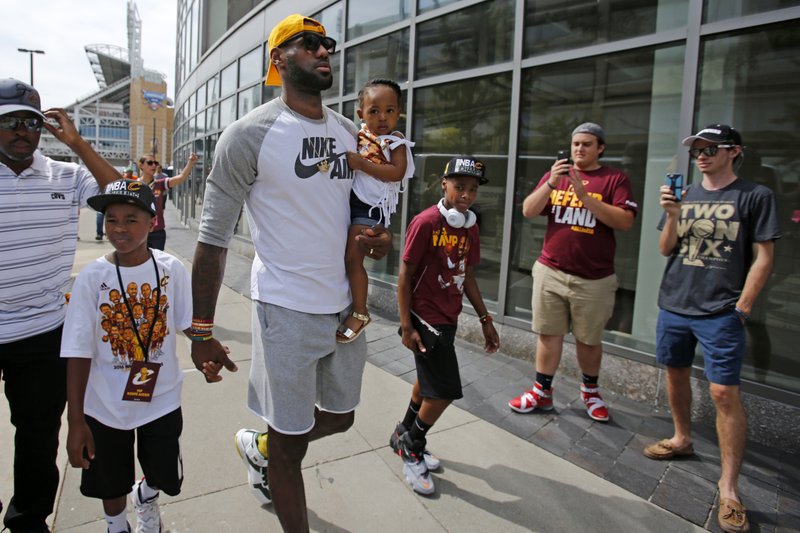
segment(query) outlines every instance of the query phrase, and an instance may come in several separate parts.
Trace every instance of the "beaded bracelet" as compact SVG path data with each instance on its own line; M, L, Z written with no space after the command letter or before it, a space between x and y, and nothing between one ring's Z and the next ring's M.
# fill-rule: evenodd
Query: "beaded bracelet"
M212 339L213 319L207 319L193 318L190 329L189 338L193 341L207 341Z
M192 330L187 337L193 342L204 342L208 341L213 340L213 336L210 334L205 335L203 334L195 334Z

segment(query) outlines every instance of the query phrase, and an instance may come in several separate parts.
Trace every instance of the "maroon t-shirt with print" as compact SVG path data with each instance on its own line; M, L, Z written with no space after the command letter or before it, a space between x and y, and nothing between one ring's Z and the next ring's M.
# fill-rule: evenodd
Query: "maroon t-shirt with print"
M168 188L167 182L168 178L158 179L153 181L150 185L155 197L156 213L156 224L152 231L157 231L165 229L164 215L163 214L166 192Z
M542 252L538 261L551 268L587 279L600 279L614 274L614 259L616 242L613 229L596 219L577 197L571 184L566 178L561 178L556 190L551 191L548 201L541 214L546 215L548 220ZM629 180L625 174L617 169L603 166L596 170L580 172L585 189L590 195L607 204L637 213L638 206L633 197ZM550 175L548 171L536 187L547 187L546 181Z
M412 292L411 307L421 318L433 325L456 325L458 316L462 309L462 299L467 265L477 265L480 259L479 230L477 224L468 229L450 227L438 211L438 206L434 205L418 214L411 222L407 230L403 261L418 266L412 281Z

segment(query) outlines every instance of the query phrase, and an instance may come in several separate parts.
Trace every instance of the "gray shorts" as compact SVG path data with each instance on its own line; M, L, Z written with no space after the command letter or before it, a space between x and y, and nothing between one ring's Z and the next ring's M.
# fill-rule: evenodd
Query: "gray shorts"
M321 410L336 413L350 413L359 405L362 379L366 358L366 339L364 334L354 342L347 344L336 343L336 329L350 310L346 309L337 314L309 314L254 300L252 319L252 359L248 395L248 407L267 421L271 427L284 434L306 434L313 428L315 406Z

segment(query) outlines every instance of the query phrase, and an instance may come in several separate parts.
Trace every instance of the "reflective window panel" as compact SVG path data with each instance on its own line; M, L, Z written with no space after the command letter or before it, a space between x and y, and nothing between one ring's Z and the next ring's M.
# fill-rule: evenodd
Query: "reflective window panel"
M525 14L524 57L646 35L687 25L688 0L608 0L601 2L594 0L526 0Z
M219 105L219 112L220 118L219 127L223 129L237 119L237 102L236 95L234 95L221 101Z
M421 23L417 26L416 78L420 78L510 61L513 50L514 0L496 0L483 3Z
M430 11L456 2L460 0L418 0L418 14L422 14L429 11Z
M312 15L313 18L323 24L326 30L326 34L335 40L341 45L344 41L344 31L343 33L344 23L343 18L344 2L337 2L337 3L323 10Z
M240 118L259 105L260 105L261 87L260 83L240 92L238 98L238 117Z
M219 79L217 74L209 79L206 83L207 103L212 103L218 100L220 95L219 90Z
M239 80L238 87L242 87L261 79L265 75L265 71L262 71L262 47L259 46L246 54L239 59Z
M234 91L237 87L237 63L235 62L223 69L220 75L221 82L220 83L220 96L225 96Z
M384 2L372 0L349 0L348 5L347 38L352 39L372 32L408 18L410 14L410 0L395 0L391 2Z
M409 31L405 29L398 32L383 36L346 50L345 71L345 94L356 92L370 79L378 77L389 78L401 84L408 80L409 36Z
M705 0L704 4L703 19L704 22L713 22L751 14L761 13L778 9L800 6L800 0L739 0L735 1L729 0Z

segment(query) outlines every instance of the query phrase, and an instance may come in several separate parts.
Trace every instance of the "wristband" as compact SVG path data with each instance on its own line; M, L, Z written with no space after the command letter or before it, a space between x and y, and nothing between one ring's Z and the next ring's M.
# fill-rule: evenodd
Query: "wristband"
M492 315L486 314L479 317L479 320L482 325L484 325L488 323L493 321Z
M549 180L546 180L546 184L552 189L550 190L556 190L557 188L557 186L552 185Z
M213 340L213 336L210 334L196 334L193 330L188 334L188 338L193 342L204 342L208 341Z
M735 307L734 311L741 317L746 321L750 319L750 315L738 307Z
M191 324L191 328L193 331L204 332L208 332L210 333L214 326L213 319L203 319L193 318Z

